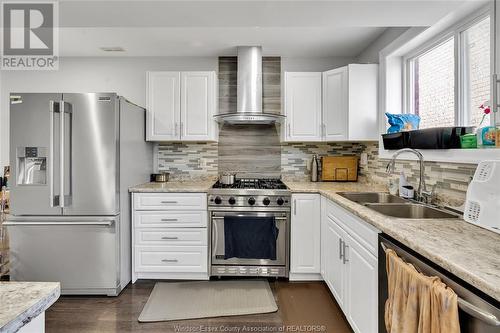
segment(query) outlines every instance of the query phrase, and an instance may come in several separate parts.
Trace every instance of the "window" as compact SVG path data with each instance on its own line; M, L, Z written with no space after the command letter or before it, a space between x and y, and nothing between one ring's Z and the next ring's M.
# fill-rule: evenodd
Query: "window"
M414 105L413 112L421 117L420 128L426 128L440 126L453 126L455 123L455 110L454 93L455 89L454 68L454 39L452 38L437 46L425 53L413 59L412 63L413 71L413 82L414 96L413 101Z
M478 126L483 119L484 111L479 106L489 104L490 86L490 18L483 16L469 24L453 30L438 41L426 46L412 56L407 58L407 111L419 115L421 119L420 128L461 125L468 126ZM489 116L485 116L482 125L490 125Z
M461 37L463 48L464 85L465 83L464 96L465 106L464 123L468 125L478 126L483 118L484 113L480 106L490 99L490 21L489 17L479 22L461 33ZM483 121L483 125L488 125L490 121L488 114Z

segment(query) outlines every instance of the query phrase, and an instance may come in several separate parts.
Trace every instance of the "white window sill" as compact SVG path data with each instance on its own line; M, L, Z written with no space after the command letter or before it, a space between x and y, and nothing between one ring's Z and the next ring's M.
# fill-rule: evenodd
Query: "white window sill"
M428 161L471 164L476 164L484 160L500 160L500 149L496 148L480 148L476 149L459 149L417 150L422 153L424 157L424 161ZM393 155L397 150L386 150L382 148L379 148L379 159L391 159ZM398 156L398 159L409 160L415 160L417 159L415 155L410 153L405 153Z

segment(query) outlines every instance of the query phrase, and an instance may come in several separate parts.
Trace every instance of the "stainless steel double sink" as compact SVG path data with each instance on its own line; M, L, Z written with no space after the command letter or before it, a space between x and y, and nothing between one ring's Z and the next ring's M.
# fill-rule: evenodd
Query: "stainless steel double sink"
M445 211L441 209L423 204L410 201L388 193L370 192L338 192L339 195L347 199L365 206L384 215L398 218L411 219L425 219L448 218L460 218L460 216L451 212Z

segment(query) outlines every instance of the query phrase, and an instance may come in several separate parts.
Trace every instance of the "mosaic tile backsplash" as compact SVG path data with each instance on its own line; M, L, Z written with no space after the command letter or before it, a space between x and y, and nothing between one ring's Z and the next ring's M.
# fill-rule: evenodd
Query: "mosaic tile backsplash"
M170 178L175 180L199 178L215 178L218 174L218 143L175 143L161 143L156 145L156 167L158 171L170 172Z
M360 165L359 175L371 182L385 184L389 181L385 171L387 162L378 158L378 143L374 142L352 143L344 143L320 143L280 144L281 151L267 150L271 154L281 154L281 174L284 179L302 180L308 181L310 173L310 161L313 154L337 156L359 154L366 152L368 156L368 165ZM228 164L223 161L219 161L219 143L168 143L158 145L158 170L171 172L171 179L216 177L219 170L229 170ZM435 162L425 162L426 169L425 178L429 189L434 185L438 201L457 206L461 205L465 200L467 187L476 169L476 165ZM418 182L419 172L418 163L411 161L397 161L395 174L390 177L398 180L400 172L404 171L410 183L416 186ZM252 168L251 161L246 159L246 168ZM244 153L244 149L238 151Z

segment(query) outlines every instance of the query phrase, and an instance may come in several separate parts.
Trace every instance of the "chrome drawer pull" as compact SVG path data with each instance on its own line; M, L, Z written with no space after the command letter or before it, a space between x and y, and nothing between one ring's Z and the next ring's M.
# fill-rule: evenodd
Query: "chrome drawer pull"
M179 238L177 237L172 237L164 236L166 237L161 237L161 239L166 240L176 240Z
M349 260L346 255L346 249L350 249L349 248L348 244L347 246L344 240L343 242L343 264L345 264L350 261Z
M339 259L342 260L343 258L343 242L342 238L339 237Z
M176 218L164 218L160 220L163 222L174 222L179 220Z
M164 262L178 262L178 260L176 259L164 259L160 261Z
M179 202L175 201L161 201L161 203L166 204L176 204Z

